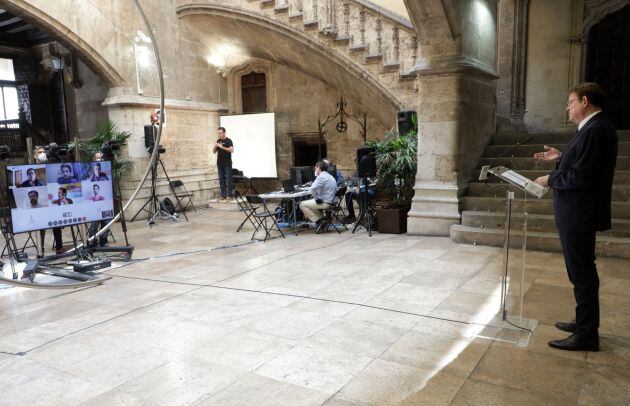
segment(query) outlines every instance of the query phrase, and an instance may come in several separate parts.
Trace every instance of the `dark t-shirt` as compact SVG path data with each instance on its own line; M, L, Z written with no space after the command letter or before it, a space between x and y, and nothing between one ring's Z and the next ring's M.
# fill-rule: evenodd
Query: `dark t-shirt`
M217 152L217 165L225 166L228 165L232 165L231 157L232 153L223 150L219 148ZM230 138L226 137L225 139L218 139L217 142L227 149L233 146L233 142Z

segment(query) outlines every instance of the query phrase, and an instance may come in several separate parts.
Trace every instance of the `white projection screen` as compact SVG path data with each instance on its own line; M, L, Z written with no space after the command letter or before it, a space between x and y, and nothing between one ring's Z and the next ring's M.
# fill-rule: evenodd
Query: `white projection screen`
M258 114L228 115L220 116L220 125L226 128L226 135L234 142L234 152L232 156L232 167L243 171L244 176L251 178L277 178L275 138L275 113L262 113Z

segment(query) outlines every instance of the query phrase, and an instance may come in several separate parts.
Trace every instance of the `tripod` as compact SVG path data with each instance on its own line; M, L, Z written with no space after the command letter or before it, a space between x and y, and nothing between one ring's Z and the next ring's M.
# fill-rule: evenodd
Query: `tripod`
M160 157L160 151L158 150L157 158L153 163L151 167L151 194L139 210L133 216L130 221L134 221L139 214L144 211L148 213L149 218L147 224L151 226L155 224L155 218L159 216L163 218L169 218L174 221L178 221L179 220L177 212L172 214L167 212L160 203L160 198L157 189L157 179L158 163L159 163L165 175L172 192L177 200L179 201L179 197L174 189L169 176ZM188 222L188 217L182 209L182 213Z
M362 179L363 188L359 187L359 196L360 214L351 233L355 233L359 226L365 227L370 237L372 236L373 222L374 218L374 214L372 209L369 205L368 196L368 180L366 175Z

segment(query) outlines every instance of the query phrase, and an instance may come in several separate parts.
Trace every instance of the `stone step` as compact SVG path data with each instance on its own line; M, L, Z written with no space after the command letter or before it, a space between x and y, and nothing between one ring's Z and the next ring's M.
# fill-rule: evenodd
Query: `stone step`
M450 231L451 238L454 242L502 247L505 239L504 230L500 229L471 227L457 224L451 226ZM602 235L598 235L596 247L596 255L600 256L624 258L630 258L630 238L620 238L612 236ZM550 232L528 232L527 237L527 249L556 252L561 252L561 246L558 234ZM523 232L513 229L510 233L511 248L520 248L523 244Z
M549 175L549 169L527 169L525 170L520 170L519 173L524 176L528 178L533 180L540 176ZM622 170L616 170L613 180L613 184L626 184L630 183L630 171ZM479 179L480 171L478 168L477 170L473 171L472 181L475 182ZM489 176L488 179L488 183L499 183L500 181L497 177Z
M544 145L549 145L562 151L567 144L523 144L516 149L505 155L508 157L527 157L532 158L535 152L544 151ZM489 158L495 157L514 147L514 145L491 145L487 147L484 157ZM630 142L618 142L618 156L630 156Z
M464 196L462 199L462 210L498 212L505 212L506 202L505 197L492 197ZM528 213L535 214L553 214L552 199L522 199L518 198L513 201L512 206L513 212L523 212L525 207ZM613 201L611 206L613 218L624 219L630 219L630 203L626 202Z
M545 170L543 169L551 170L555 169L556 162L548 161L537 161L530 157L503 157L499 158L482 158L480 161L480 166L492 164L493 167L498 166L503 166L517 171L524 170ZM630 156L618 156L617 159L616 170L630 170Z
M476 181L478 182L471 182L468 186L466 193L467 196L488 197L504 197L508 188L508 184L504 183L487 183ZM612 196L612 201L630 202L630 186L626 183L618 183L613 185ZM552 199L554 193L548 192L540 199Z
M463 211L461 224L469 227L486 228L497 228L502 229L505 227L506 217L504 212L470 211ZM527 220L528 230L540 232L557 232L556 224L554 215L534 214L527 213ZM612 228L601 234L618 237L630 238L630 220L626 219L612 219ZM513 213L510 226L514 229L522 229L523 225L524 213Z
M575 133L574 130L570 132L556 133L545 133L535 134L533 139L531 139L527 144L566 144ZM516 134L499 134L494 136L492 143L494 145L514 145L519 142L525 140L528 136L527 134L520 133ZM617 134L620 142L630 142L630 130L618 130Z

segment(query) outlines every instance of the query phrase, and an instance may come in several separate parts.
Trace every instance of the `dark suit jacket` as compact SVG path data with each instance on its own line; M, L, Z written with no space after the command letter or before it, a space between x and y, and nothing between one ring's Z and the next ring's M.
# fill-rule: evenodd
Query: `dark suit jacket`
M573 137L569 142L554 171L549 174L549 186L554 190L553 205L558 230L562 232L591 232L607 230L611 228L611 203L612 185L617 156L618 144L618 138L614 128L602 111L588 121Z

